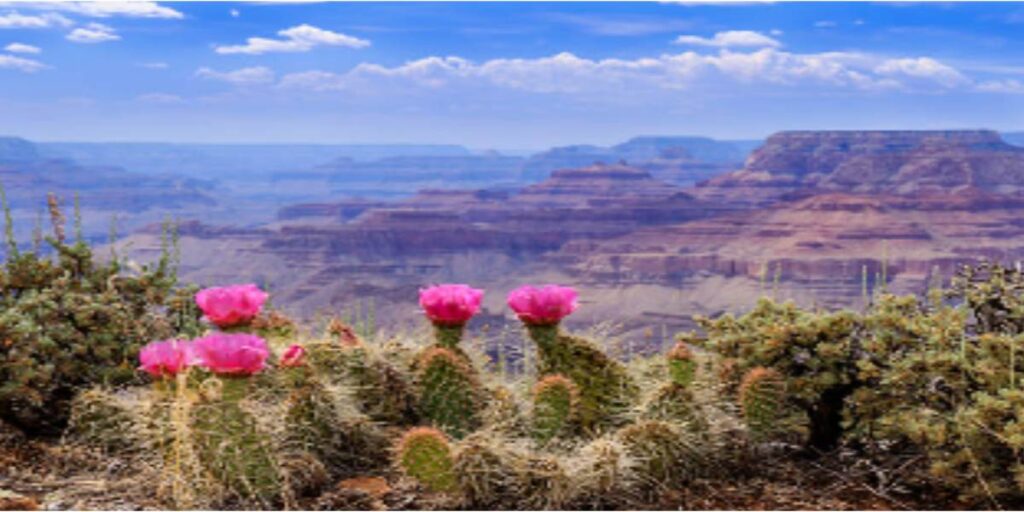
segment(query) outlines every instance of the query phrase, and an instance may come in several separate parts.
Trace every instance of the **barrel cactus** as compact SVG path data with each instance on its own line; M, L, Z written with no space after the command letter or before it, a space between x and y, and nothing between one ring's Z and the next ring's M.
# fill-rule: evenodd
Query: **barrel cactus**
M448 492L456 489L456 481L453 469L452 450L448 441L443 433L435 429L427 427L418 427L408 431L400 440L396 449L397 464L404 474L414 478L429 490L437 492Z
M743 378L739 387L739 402L745 423L755 436L766 437L778 431L781 427L780 423L783 418L785 405L786 382L780 374L774 370L762 367L758 367L749 371Z
M560 374L571 380L578 388L579 398L579 423L584 430L593 432L621 423L621 415L629 409L639 390L627 374L623 366L610 358L588 341L559 333L559 322L577 308L576 291L571 288L552 285L542 287L524 286L511 292L508 298L509 305L525 325L538 350L540 374Z
M578 397L578 392L575 385L567 378L561 375L550 375L540 380L534 387L533 396L533 434L536 440L543 444L569 431L576 412Z
M698 366L695 357L685 342L679 341L666 355L666 361L668 369L669 381L658 388L643 406L645 417L652 419L657 419L676 422L684 422L696 430L705 430L707 425L695 396L691 389Z
M419 409L424 419L456 438L461 438L479 426L480 413L483 408L483 392L474 372L468 364L454 352L445 348L435 347L427 350L419 360L417 381L418 385Z

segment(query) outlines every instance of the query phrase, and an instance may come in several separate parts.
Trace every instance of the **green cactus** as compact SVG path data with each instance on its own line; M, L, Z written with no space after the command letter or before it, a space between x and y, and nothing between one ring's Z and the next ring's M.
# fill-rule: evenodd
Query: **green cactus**
M477 433L461 441L453 459L453 468L460 497L464 508L482 510L554 510L561 509L569 493L569 480L561 464L553 457L541 455L519 447L508 439L489 431Z
M196 407L193 422L199 459L208 472L214 476L223 486L244 502L272 506L281 499L284 486L271 446L271 438L259 429L254 414L244 407L252 379L239 377L212 378L220 384L220 396L208 397L205 402Z
M361 411L373 420L394 425L412 425L418 421L414 393L406 376L378 354L373 347L364 344L356 338L349 338L349 342L326 342L310 343L306 345L308 358L317 375L324 376L336 384L351 388ZM340 329L343 324L337 322L334 326Z
M425 419L455 438L461 438L479 426L481 412L485 406L483 392L475 373L468 363L449 349L437 347L426 349L419 359L417 380L419 395L419 411Z
M690 388L695 378L697 363L686 343L679 341L666 355L669 381L658 388L647 400L642 406L644 418L656 419L681 423L685 423L694 430L706 430L707 424L694 395Z
M312 453L329 468L334 477L352 476L367 471L379 469L390 446L384 433L372 422L353 407L345 407L348 396L337 396L347 392L347 388L333 388L327 385L307 366L279 370L289 390L284 421L285 425L286 444L289 450L301 453Z
M544 444L568 431L576 413L578 398L578 392L573 382L561 375L549 375L540 380L534 388L533 397L533 436L539 443Z
M746 425L757 437L763 438L768 437L780 430L780 423L784 416L786 383L780 374L774 370L762 367L758 367L749 371L744 377L739 387L739 402Z
M618 432L617 436L629 455L636 461L634 468L640 491L650 495L669 484L678 485L688 479L699 475L702 462L706 457L697 450L693 441L684 431L671 423L654 420L646 420L629 425Z
M635 460L628 452L627 448L617 435L607 435L590 441L579 450L576 466L572 476L572 494L568 508L579 510L620 509L632 509L640 497L636 495L636 490L639 486L637 469L640 461Z
M400 440L396 450L397 464L406 475L414 478L429 490L437 492L448 492L456 489L456 481L453 469L452 451L448 441L443 433L435 429L427 427L418 427L410 430Z
M591 433L621 423L621 417L631 406L639 391L627 374L623 366L610 358L588 341L575 337L559 334L557 325L527 325L529 332L538 349L540 374L560 374L571 380L577 387L579 395L578 419L581 427Z
M176 280L170 250L166 250L157 263L129 276L116 258L102 264L97 262L89 245L81 241L68 243L60 232L48 239L54 256L17 251L15 240L8 240L6 259L0 271L0 418L33 435L58 435L68 421L71 400L78 389L101 383L115 385L134 380L139 347L150 340L174 337L176 328L169 319L177 314L165 309ZM55 230L63 231L64 221L55 197L50 198Z
M691 351L685 342L679 341L673 347L666 356L668 364L669 372L672 382L682 387L686 388L691 385L695 377L697 367L697 363Z

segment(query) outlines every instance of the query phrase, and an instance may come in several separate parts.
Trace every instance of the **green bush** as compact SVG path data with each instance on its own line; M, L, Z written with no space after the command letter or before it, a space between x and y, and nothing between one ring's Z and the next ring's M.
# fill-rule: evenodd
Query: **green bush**
M944 295L935 290L928 304L911 297L881 297L865 321L868 329L864 345L869 355L860 363L863 376L874 384L857 391L852 400L858 432L863 438L898 447L909 445L924 454L929 475L939 484L957 491L968 504L998 505L1000 500L1024 498L1024 395L1019 383L1024 366L1020 354L1024 341L1020 328L1024 323L1024 302L1021 297L1023 279L1020 272L989 263L961 269Z
M55 235L46 239L53 250L52 256L20 251L12 237L9 222L6 259L0 271L0 417L33 434L58 434L67 423L71 402L77 390L95 384L120 384L134 379L139 348L149 340L172 337L179 329L189 325L188 312L174 307L183 301L173 301L176 278L171 251L166 250L156 265L128 273L116 257L104 262L97 262L90 246L83 241L67 242L64 236L64 221L55 198L51 195L50 202Z
M780 304L768 299L761 299L752 311L742 316L725 315L715 319L698 318L698 322L707 333L706 345L730 365L724 375L737 380L756 367L775 369L785 380L785 403L779 406L794 407L803 411L809 425L808 446L816 450L829 451L839 445L843 432L842 423L846 400L861 384L858 374L858 362L861 352L857 335L861 325L860 315L847 311L807 311L791 303Z

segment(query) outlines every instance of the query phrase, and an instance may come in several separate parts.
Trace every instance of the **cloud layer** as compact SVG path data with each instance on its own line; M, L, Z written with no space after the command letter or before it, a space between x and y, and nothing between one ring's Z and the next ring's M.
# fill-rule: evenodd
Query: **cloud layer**
M674 40L674 44L687 45L705 46L722 48L737 47L770 47L777 48L783 45L777 40L758 32L746 30L731 30L716 33L713 37L709 38L693 35L680 35Z
M370 41L320 28L307 24L303 24L276 32L283 39L272 39L260 37L249 37L245 45L234 45L216 46L215 51L220 54L246 54L257 55L266 53L285 52L306 52L318 46L339 46L353 48L363 48L371 45Z
M80 43L92 44L120 40L121 38L112 27L98 23L90 23L85 26L76 28L69 33L66 37L69 41Z

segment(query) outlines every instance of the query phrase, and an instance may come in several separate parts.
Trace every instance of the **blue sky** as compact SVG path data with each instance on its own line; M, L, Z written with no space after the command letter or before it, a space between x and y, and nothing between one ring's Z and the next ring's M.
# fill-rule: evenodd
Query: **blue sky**
M477 148L531 149L571 143L614 143L639 134L695 134L726 138L756 138L781 129L910 129L987 127L1002 130L1024 130L1024 4L791 3L705 4L681 3L82 3L0 2L0 133L40 140L123 141L384 143L461 143Z

